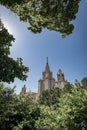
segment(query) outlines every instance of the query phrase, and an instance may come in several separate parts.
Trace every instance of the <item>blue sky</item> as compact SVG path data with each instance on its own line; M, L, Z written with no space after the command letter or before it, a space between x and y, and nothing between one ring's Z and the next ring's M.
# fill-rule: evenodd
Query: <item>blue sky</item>
M15 60L17 57L21 57L23 59L24 65L25 65L29 67L29 71L27 81L24 81L24 82L17 79L16 79L14 83L9 85L9 86L13 86L16 85L16 92L19 93L24 84L27 86L27 90L28 92L30 88L31 91L37 92L38 88L38 80L41 78L42 74L42 70L43 72L45 67L46 61L46 57L48 57L51 71L53 71L53 77L57 78L56 77L56 75L59 69L61 68L65 75L65 79L73 84L74 84L75 79L78 79L80 82L83 77L87 77L87 24L87 16L86 12L87 6L87 0L84 0L80 2L79 12L77 14L77 19L74 21L73 21L75 28L72 34L63 39L61 37L59 33L58 32L50 31L49 31L45 29L39 34L34 34L27 30L27 24L22 22L20 22L19 18L15 14L8 10L4 7L0 6L0 14L3 22L5 26L8 30L15 38L15 42L14 42L12 47L11 48L11 58L12 56Z

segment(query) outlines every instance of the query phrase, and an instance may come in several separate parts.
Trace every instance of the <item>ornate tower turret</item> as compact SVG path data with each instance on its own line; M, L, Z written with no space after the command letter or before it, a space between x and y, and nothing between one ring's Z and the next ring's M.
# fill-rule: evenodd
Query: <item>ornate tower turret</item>
M19 93L22 94L26 94L26 87L25 84L22 88L21 92Z
M55 87L57 87L61 89L64 87L67 81L65 81L64 72L63 74L61 69L60 68L57 74L57 81L55 83Z
M75 81L75 87L80 87L81 86L77 79Z
M65 81L64 74L63 74L61 69L59 69L57 76L57 80L60 81Z

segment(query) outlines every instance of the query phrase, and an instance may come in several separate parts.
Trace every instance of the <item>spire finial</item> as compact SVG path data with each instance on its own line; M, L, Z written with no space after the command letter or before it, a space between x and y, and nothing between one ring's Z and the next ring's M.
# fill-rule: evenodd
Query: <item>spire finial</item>
M48 56L46 59L46 63L45 70L46 72L50 71L50 68L48 62Z
M47 58L47 65L48 63L48 56Z

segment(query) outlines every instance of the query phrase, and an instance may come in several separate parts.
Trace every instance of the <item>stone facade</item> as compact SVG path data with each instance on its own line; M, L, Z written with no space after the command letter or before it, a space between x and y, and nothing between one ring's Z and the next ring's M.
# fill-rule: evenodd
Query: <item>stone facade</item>
M53 79L53 74L50 70L50 68L48 62L48 57L47 60L46 64L45 69L42 73L42 80L41 78L38 82L38 97L42 92L42 91L46 90L50 90L50 89L58 87L58 88L62 89L66 83L64 75L62 72L62 71L60 68L57 74L57 81L54 77Z

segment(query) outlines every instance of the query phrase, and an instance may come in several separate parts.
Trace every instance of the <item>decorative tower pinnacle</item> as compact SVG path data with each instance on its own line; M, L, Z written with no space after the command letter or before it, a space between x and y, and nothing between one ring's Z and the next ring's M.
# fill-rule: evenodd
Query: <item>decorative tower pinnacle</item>
M48 56L47 58L47 65L48 63Z
M57 76L57 80L60 81L65 81L65 79L64 74L63 74L61 69L59 69Z
M26 88L25 84L22 88L21 92L19 93L21 94L25 94L26 92Z
M50 70L50 68L48 62L48 58L47 56L47 60L45 68L45 72L49 72Z

